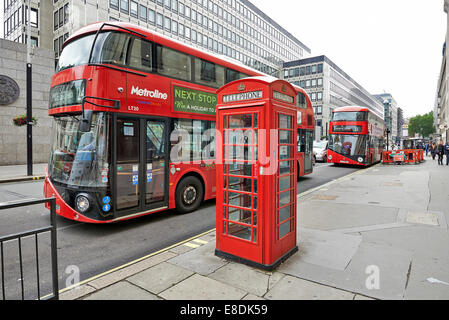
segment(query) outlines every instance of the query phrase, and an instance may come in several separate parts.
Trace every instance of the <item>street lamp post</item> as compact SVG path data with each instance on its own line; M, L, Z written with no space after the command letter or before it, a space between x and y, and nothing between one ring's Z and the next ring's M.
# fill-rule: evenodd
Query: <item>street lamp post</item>
M27 27L27 50L26 73L26 92L27 114L27 176L33 176L32 153L32 68L30 55L31 43L31 0L28 0L28 8L27 12L24 16L28 16Z

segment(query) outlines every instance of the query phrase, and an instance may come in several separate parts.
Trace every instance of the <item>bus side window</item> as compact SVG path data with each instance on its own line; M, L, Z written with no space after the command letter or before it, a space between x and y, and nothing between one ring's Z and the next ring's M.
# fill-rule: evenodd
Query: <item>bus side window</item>
M130 49L129 67L139 69L144 71L151 72L152 70L152 44L139 38L134 38L131 50Z
M298 107L304 109L306 109L307 108L305 95L303 93L299 92L298 95L297 99Z
M163 46L157 45L157 72L163 75L189 81L191 81L191 56L175 50Z
M201 84L218 88L224 85L224 67L220 66L208 61L197 58L195 58L195 82Z

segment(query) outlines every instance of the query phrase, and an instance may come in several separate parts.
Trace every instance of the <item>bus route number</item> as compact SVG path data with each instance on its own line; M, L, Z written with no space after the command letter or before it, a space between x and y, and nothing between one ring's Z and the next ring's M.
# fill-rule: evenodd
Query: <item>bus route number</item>
M139 111L139 107L135 106L128 106L128 111L132 111L137 112Z

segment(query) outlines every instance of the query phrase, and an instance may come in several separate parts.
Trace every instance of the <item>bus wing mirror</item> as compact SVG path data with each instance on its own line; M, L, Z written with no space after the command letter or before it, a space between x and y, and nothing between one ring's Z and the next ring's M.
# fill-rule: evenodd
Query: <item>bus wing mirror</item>
M93 112L92 110L84 110L81 117L79 125L79 130L82 132L89 132L91 127L92 116Z

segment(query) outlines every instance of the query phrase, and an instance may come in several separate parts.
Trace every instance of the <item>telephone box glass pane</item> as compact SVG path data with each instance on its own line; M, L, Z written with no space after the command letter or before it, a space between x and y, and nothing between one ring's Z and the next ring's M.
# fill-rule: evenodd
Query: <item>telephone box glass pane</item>
M290 154L290 150L291 150L290 146L282 146L278 147L280 148L279 152L280 160L288 159L291 158Z
M233 162L226 164L225 167L228 167L229 173L230 174L235 175L248 176L252 176L252 165L248 163L231 163Z
M289 233L291 229L290 227L291 223L289 222L292 220L288 220L279 226L279 239L283 237Z
M251 208L251 195L247 194L236 193L234 192L229 192L229 205L238 206L240 207Z
M241 115L230 115L229 118L229 128L251 128L252 126L252 114L243 114Z
M280 193L279 196L279 206L282 206L290 203L291 202L290 197L290 191L285 191L287 192Z
M279 117L279 128L286 128L290 129L291 127L291 116L285 115L280 114Z
M279 130L279 140L280 144L290 144L291 142L291 137L292 131L283 130Z
M279 222L282 222L287 219L290 218L291 214L291 209L290 205L279 210Z
M228 235L251 241L251 227L249 226L245 226L241 225L230 222L228 224Z
M229 207L229 217L228 219L232 221L239 222L247 224L251 224L251 211Z
M243 178L230 176L229 179L229 189L236 190L240 191L251 192L251 185L252 179Z
M241 145L256 144L257 142L257 137L254 137L254 133L258 134L256 133L258 132L251 129L241 130L235 129L233 130L227 130L225 131L226 137L226 144L233 145Z
M279 162L279 175L281 175L286 174L291 172L291 162L289 161L283 161Z
M290 185L291 178L290 174L289 176L279 178L279 191L283 191L291 188L291 183Z

